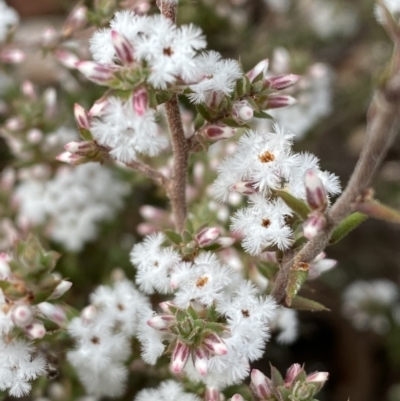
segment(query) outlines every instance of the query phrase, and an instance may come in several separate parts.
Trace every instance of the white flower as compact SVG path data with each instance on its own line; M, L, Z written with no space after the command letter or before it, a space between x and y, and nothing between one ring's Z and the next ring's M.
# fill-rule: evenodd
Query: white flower
M163 149L167 146L168 142L166 138L158 134L158 126L155 121L155 110L149 109L142 115L138 115L133 108L132 99L124 103L119 98L109 97L107 106L100 119L95 119L92 123L92 134L99 144L112 148L110 154L116 159L125 163L136 159L138 153L156 156Z
M162 233L158 233L147 236L142 243L136 244L133 248L131 254L131 262L137 268L136 281L142 291L149 294L158 291L162 293L168 293L172 291L170 280L170 275L173 270L181 260L179 254L170 247L160 247L166 238Z
M9 28L13 25L17 24L19 22L19 18L17 12L12 8L8 6L7 5L3 0L0 0L0 43L4 41L8 32Z
M155 389L145 389L139 392L133 401L200 401L200 398L193 394L188 393L184 392L182 385L172 380L168 380L163 382Z
M214 51L212 51L203 53L196 58L196 73L197 77L193 80L197 82L188 87L194 92L188 95L189 99L194 103L208 103L212 102L212 97L216 94L222 94L229 95L233 90L237 79L241 77L243 73L238 62L230 59L223 59L221 55Z

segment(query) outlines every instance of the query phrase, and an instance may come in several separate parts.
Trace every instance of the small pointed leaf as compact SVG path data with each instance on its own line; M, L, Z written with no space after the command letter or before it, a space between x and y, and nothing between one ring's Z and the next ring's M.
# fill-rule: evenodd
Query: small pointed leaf
M181 235L171 230L164 230L164 233L169 240L173 242L173 243L178 245L182 243L182 239Z
M305 298L301 297L297 295L297 296L292 299L291 307L292 309L308 311L328 311L330 310L323 305L318 302Z
M274 193L280 197L298 216L304 220L306 220L310 211L310 210L307 204L303 201L295 197L286 191L282 190L275 190Z
M399 211L374 200L358 203L354 206L354 210L358 212L362 213L370 217L386 221L393 223L397 223L400 224L400 211Z
M367 219L367 215L357 212L356 212L346 217L344 220L342 220L333 232L329 242L330 245L334 244L338 242L346 236L353 230L359 226L363 222Z

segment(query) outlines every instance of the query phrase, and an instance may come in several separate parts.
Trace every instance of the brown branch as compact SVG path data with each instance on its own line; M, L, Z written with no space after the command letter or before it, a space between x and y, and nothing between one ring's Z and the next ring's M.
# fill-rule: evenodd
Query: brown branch
M352 212L352 205L365 194L377 170L400 129L400 74L398 69L393 69L393 74L384 87L376 92L368 113L367 136L362 152L347 186L330 210L327 216L327 225L321 233L311 240L291 259L282 263L271 293L279 304L286 304L286 291L290 270L301 262L308 263L312 262L319 253L323 251L328 244L333 231L340 221Z
M161 173L160 172L145 164L141 162L137 161L132 161L128 163L125 164L129 167L141 173L145 176L153 180L161 186L165 188L168 194L170 187L170 180Z

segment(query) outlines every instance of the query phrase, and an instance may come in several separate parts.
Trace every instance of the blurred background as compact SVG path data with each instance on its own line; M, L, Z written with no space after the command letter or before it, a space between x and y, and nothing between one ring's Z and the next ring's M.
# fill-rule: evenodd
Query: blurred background
M297 135L295 149L312 151L320 158L322 167L339 175L344 187L349 178L364 141L366 114L374 88L390 57L392 46L376 17L373 0L181 0L180 5L179 23L193 23L202 27L211 49L217 50L227 57L241 60L245 71L250 70L259 60L270 59L270 70L277 74L290 72L304 76L294 94L300 102L296 105L273 114L276 119ZM327 306L331 312L299 313L299 337L291 345L280 345L273 340L268 346L264 358L253 366L268 373L270 362L282 372L293 363L304 363L308 372L316 370L330 372L330 378L319 398L325 401L400 401L400 313L397 305L400 280L400 226L378 221L367 221L340 243L327 249L328 257L339 261L336 267L308 285L303 293ZM136 227L143 222L142 205L166 207L165 195L145 179L130 176L124 179L133 189L126 199L123 207L113 219L100 225L96 239L90 240L77 252L70 252L55 241L51 246L63 254L60 267L74 284L70 297L79 309L87 303L87 294L109 277L116 267L123 269L128 276L134 277L128 255L130 248L141 236ZM16 9L21 17L14 39L27 54L26 60L18 65L5 68L2 74L10 74L15 81L0 93L5 102L12 102L16 95L18 83L28 79L42 92L49 86L55 87L58 92L63 91L60 81L69 78L52 55L45 55L36 45L47 26L60 29L74 2L53 0L8 0L7 4ZM374 184L377 198L400 211L400 135L386 157ZM86 82L71 79L71 88L78 84L78 89L67 91L59 121L72 121L72 105L76 101L87 105L100 95L99 89ZM125 400L131 399L137 388L145 386L147 379L133 366L133 378ZM347 287L362 280L370 282L367 290L360 288L361 296L343 296ZM2 169L13 161L9 147L3 140L0 144L0 163ZM82 31L77 39L84 44L93 31ZM376 300L375 280L389 280L378 282L382 297ZM148 2L149 12L156 11L155 2ZM384 297L392 290L391 283L395 285L392 297ZM3 123L10 115L9 110L1 118ZM203 159L196 154L192 163Z

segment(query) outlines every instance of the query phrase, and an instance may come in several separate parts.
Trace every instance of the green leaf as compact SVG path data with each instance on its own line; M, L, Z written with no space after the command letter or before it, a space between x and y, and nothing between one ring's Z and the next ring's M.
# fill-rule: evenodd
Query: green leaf
M271 378L273 387L283 386L284 382L284 381L281 374L280 373L274 366L270 365L271 371Z
M229 117L221 120L224 124L230 127L237 128L245 126L242 124L240 124L232 118L230 118Z
M243 78L241 78L236 81L236 92L239 97L242 97L244 94L245 90L244 86L244 82Z
M356 212L343 219L335 229L332 234L329 243L330 245L334 244L338 242L346 236L353 230L359 226L363 222L367 219L367 215L357 212Z
M80 134L81 138L86 141L94 140L93 139L91 132L87 129L80 127L78 127Z
M256 118L265 119L273 119L273 117L269 114L263 111L258 111L260 112L254 112L253 116Z
M299 310L312 311L328 311L330 310L323 305L318 302L305 298L301 297L297 295L297 296L292 299L291 308Z
M212 116L208 109L203 105L201 104L199 104L196 106L197 110L204 119L210 122L211 120L212 122Z
M354 210L363 214L369 217L394 223L400 224L400 211L396 210L375 200L363 202L358 203L354 206Z
M254 112L253 111L253 115L257 113L260 113L260 110L258 105L251 97L247 97L246 100L251 106L252 107Z
M287 306L291 306L292 300L297 294L308 277L308 273L309 265L308 263L299 262L293 265L289 273L288 281L286 289L286 297L285 302Z
M279 270L279 266L277 263L269 262L261 262L257 264L257 267L260 273L265 277L270 280L274 278Z
M191 234L193 234L194 230L193 223L191 219L189 217L187 220L186 218L185 226L185 230L189 232Z
M182 236L179 234L171 230L164 230L164 233L169 240L175 244L179 245L180 244L182 243Z
M184 230L182 234L182 240L184 244L186 244L192 241L193 239L192 235L186 230Z
M310 212L310 210L308 206L305 202L301 200L296 198L285 190L275 190L274 193L280 197L298 216L304 220L308 219L308 215Z

